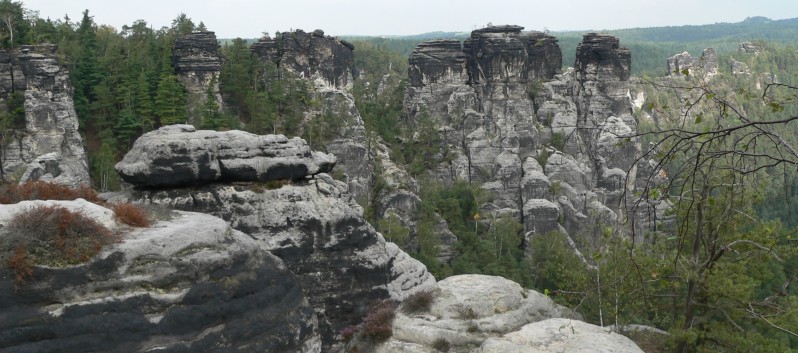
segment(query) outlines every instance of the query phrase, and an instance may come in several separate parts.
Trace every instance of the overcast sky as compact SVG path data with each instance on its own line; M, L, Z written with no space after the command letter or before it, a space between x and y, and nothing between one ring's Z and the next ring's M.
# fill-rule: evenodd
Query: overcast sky
M88 8L96 23L111 25L118 29L141 18L157 29L168 25L181 12L185 13L197 24L201 21L220 38L256 38L264 32L284 31L298 28L308 31L319 28L332 35L362 34L366 35L415 34L434 31L468 31L488 24L515 24L524 26L528 30L595 30L643 27L709 24L719 22L738 22L750 16L762 16L778 19L798 17L798 1L794 0L646 0L444 0L265 0L147 0L125 1L103 0L23 0L25 8L39 11L41 18L59 19L67 15L74 21L79 21L83 10Z

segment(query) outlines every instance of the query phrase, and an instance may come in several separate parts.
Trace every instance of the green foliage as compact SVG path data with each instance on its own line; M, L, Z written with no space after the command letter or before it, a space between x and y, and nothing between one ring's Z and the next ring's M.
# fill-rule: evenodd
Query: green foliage
M397 244L401 248L405 248L407 243L408 237L410 233L410 229L401 224L399 217L393 213L389 213L378 221L379 230L387 240Z
M164 73L161 76L156 93L155 102L155 116L158 117L160 125L166 125L186 123L188 118L188 112L186 108L186 94L184 89L174 74Z

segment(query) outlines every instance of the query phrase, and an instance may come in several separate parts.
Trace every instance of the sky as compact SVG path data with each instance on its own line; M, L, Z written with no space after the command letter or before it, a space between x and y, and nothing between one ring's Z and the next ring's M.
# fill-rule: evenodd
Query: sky
M606 30L626 28L712 24L720 22L739 22L750 16L764 16L775 20L798 17L798 0L745 0L732 2L728 0L521 0L263 0L145 0L128 1L108 0L22 0L24 8L38 11L41 18L62 19L66 14L73 22L81 19L83 10L88 9L96 24L110 25L118 29L141 19L156 29L169 25L178 14L184 13L197 24L201 21L220 38L258 38L265 32L285 31L295 29L309 31L320 29L331 35L405 35L439 31L465 32L491 24L514 24L523 26L528 30Z

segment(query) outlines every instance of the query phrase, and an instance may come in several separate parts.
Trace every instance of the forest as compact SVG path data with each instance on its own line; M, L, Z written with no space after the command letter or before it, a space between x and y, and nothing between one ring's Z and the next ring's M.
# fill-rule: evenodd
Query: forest
M603 325L637 323L660 328L672 333L667 345L651 352L798 352L798 155L788 146L798 146L798 52L795 43L798 21L751 18L741 23L609 31L633 52L632 72L647 100L636 111L642 144L658 146L650 152L672 178L669 183L650 187L647 194L671 200L673 224L664 225L657 242L636 245L611 226L595 225L601 244L581 258L572 251L562 233L536 238L530 246L538 255L530 257L521 246L523 225L509 216L481 223L480 207L491 197L478 185L463 181L448 185L424 178L426 171L434 169L441 138L429 120L407 125L403 105L407 83L408 55L422 39L463 37L467 34L442 32L409 37L348 37L355 47L353 96L369 137L390 147L390 159L419 181L421 202L415 215L418 229L414 233L390 215L378 218L373 203L387 183L377 174L369 199L359 201L369 222L384 235L424 263L437 278L466 273L480 273L504 276L577 309L589 321ZM214 30L180 13L169 27L156 29L142 19L119 29L96 23L87 9L81 19L44 19L15 1L1 0L0 29L3 49L12 50L26 44L57 43L59 56L69 69L77 114L88 153L93 187L101 191L119 190L120 180L113 168L139 136L162 126L188 121L187 96L171 65L175 39L190 32ZM328 111L308 122L305 113L321 105L309 82L289 73L277 75L278 66L259 60L249 49L252 38L220 39L224 62L218 78L224 109L208 98L197 127L219 130L240 129L260 134L275 133L303 137L317 150L336 137L341 123L337 113ZM696 75L677 82L667 79L666 58L683 51L697 54L707 46L718 49L720 72L712 81ZM0 115L0 132L24 127L24 98L12 94ZM458 239L452 260L443 264L437 259L440 247L434 215L439 215ZM571 66L582 32L554 33L563 51L563 66ZM737 43L750 40L763 49L759 55L737 53ZM751 73L747 75L731 75L728 68L733 61L744 61ZM547 147L562 151L562 140Z

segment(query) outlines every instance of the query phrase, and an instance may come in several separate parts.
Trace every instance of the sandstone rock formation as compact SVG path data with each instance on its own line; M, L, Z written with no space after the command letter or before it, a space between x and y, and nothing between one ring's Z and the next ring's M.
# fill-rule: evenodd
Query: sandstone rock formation
M627 195L641 172L633 162L641 154L637 139L629 138L638 130L630 93L631 54L615 37L592 33L585 35L577 50L574 68L561 73L562 54L555 38L540 32L523 32L520 26L495 26L474 31L463 44L452 40L434 40L421 43L409 57L409 86L404 100L409 120L417 125L427 119L432 121L442 141L441 153L435 156L438 166L427 175L447 184L459 179L479 184L492 195L493 201L481 207L484 214L510 214L523 224L527 238L553 230L562 230L585 237L595 237L600 226L609 226L628 216L622 198ZM586 239L575 243L588 244L593 242Z
M0 293L0 350L20 352L85 351L146 352L155 350L170 351L290 352L320 352L321 347L316 318L296 278L278 258L265 251L249 236L229 228L227 223L216 217L196 213L176 212L171 219L157 222L151 228L128 230L119 240L86 263L62 267L36 267L31 280L15 291L9 268L1 268ZM108 226L114 226L113 212L100 206L81 201L37 201L32 203L56 205L78 210ZM0 225L13 213L26 210L28 205L0 205Z
M431 287L436 281L422 264L399 249L395 244L386 242L362 217L362 210L347 192L348 186L323 174L318 174L312 179L293 177L294 182L268 183L216 183L190 188L172 183L173 189L146 189L153 184L148 178L128 179L140 187L117 197L138 202L164 205L178 209L213 214L225 219L233 228L251 236L263 250L267 250L281 258L296 275L317 314L325 352L335 342L339 329L359 322L372 301L387 298L401 300L413 292ZM183 127L163 129L155 134L145 134L135 144L145 146L152 144L163 146L159 141L171 139L167 135L173 135L175 141L186 139ZM164 156L165 160L191 161L196 150L178 144L178 148L169 148L170 157ZM309 178L316 169L285 164L274 167L273 172L281 175L303 170ZM258 147L259 152L267 156L279 156L286 149L284 145L272 144ZM128 165L147 164L146 154L131 152L124 160ZM246 149L240 149L237 153L229 152L230 156L238 155L241 159L231 159L224 162L242 165L248 154ZM212 146L221 134L212 139L199 139L196 146L202 143ZM279 136L259 136L260 140L270 141L283 138ZM216 155L210 147L205 147L205 153ZM237 136L240 132L226 132Z
M698 58L692 57L687 51L673 56L667 59L669 76L678 77L683 76L686 71L690 75L701 75L712 76L718 74L718 61L716 51L712 48L703 49L702 55Z
M611 332L607 329L580 321L558 318L554 318L527 325L517 331L509 333L499 338L489 338L476 352L483 353L517 352L522 353L586 352L603 353L644 353L637 345L625 336Z
M72 98L72 89L69 79L69 74L56 57L54 45L39 45L35 46L24 46L17 52L0 54L0 63L2 67L0 75L0 99L8 100L12 92L24 92L25 128L12 131L3 131L3 136L0 142L0 179L20 181L33 180L46 180L70 186L76 186L90 183L87 162L82 140L78 132L78 121Z
M386 353L436 352L435 344L444 340L449 344L449 352L535 352L547 345L554 350L539 350L545 352L574 351L596 348L596 352L622 352L637 353L642 351L630 340L609 330L582 322L572 311L556 304L549 298L535 291L522 288L516 283L501 277L478 275L458 275L440 281L433 291L434 299L429 310L409 315L399 311L393 325L393 335L389 341L377 347L376 351Z
M201 124L202 110L206 103L210 92L221 111L223 104L219 88L219 78L223 60L219 51L219 46L214 32L195 32L176 39L172 59L176 74L188 93L189 124Z
M326 151L335 155L341 167L348 178L349 191L357 198L364 198L369 194L373 172L370 145L366 137L364 124L351 93L353 83L352 68L354 60L354 47L351 43L325 35L321 29L309 33L298 29L292 32L278 33L275 38L265 37L252 45L249 49L262 60L276 65L278 70L278 79L282 76L281 72L287 72L298 78L308 80L313 83L315 99L320 102L319 107L305 113L305 126L309 126L312 119L318 119L326 114L331 114L341 121L341 128L334 139L326 144Z
M281 135L268 135L262 136L236 130L221 132L206 130L196 130L192 125L171 125L146 133L139 138L125 157L115 167L124 181L132 184L153 187L164 187L206 184L217 181L254 181L293 180L331 171L335 163L335 157L321 152L311 151L304 140L297 138L289 139Z

